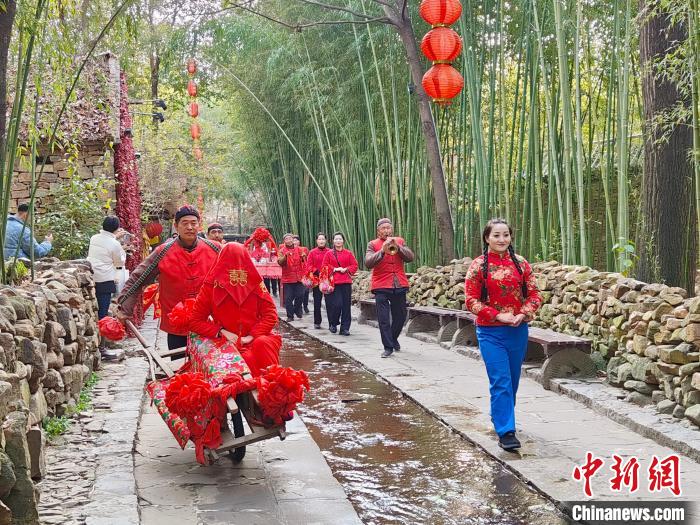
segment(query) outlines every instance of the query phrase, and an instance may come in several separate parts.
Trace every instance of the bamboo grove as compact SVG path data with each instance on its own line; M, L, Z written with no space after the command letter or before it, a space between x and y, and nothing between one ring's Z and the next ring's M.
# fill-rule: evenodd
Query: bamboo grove
M471 256L481 251L480 229L491 216L504 216L515 226L517 250L533 260L554 258L566 263L629 271L634 264L641 191L642 101L640 95L637 4L627 1L527 0L513 4L500 0L463 0L464 12L457 26L465 45L457 65L465 79L465 89L449 108L434 108L455 231L456 253ZM309 244L317 231L345 231L354 249L361 249L373 234L377 217L392 216L397 231L416 247L420 264L437 264L440 253L424 147L404 51L394 28L378 24L332 25L294 32L254 15L238 14L209 23L201 40L211 44L199 47L214 71L219 70L232 126L239 130L240 155L234 168L265 202L269 224L277 234L293 229ZM329 13L314 7L268 2L264 4L280 18L302 15L308 20L323 20ZM690 74L697 94L697 65L688 51L678 54L679 68ZM690 44L697 46L696 3L681 12L692 25ZM377 9L371 0L354 0L346 5L359 12ZM417 39L429 28L414 14Z

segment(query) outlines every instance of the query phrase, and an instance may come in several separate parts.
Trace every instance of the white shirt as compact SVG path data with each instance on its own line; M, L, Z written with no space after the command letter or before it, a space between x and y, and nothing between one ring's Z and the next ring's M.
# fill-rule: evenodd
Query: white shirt
M116 268L124 266L126 259L126 254L121 245L113 233L101 230L99 234L96 234L91 237L87 259L92 264L95 282L101 282L114 281L116 277Z

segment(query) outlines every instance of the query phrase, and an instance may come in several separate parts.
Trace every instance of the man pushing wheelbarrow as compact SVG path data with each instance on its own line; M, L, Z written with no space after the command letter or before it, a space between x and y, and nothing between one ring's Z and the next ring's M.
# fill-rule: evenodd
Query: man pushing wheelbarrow
M223 452L232 452L235 459L241 460L245 444L277 436L284 439L284 421L291 419L295 405L303 400L304 390L308 390L308 379L305 372L279 367L280 336L271 332L278 322L275 305L245 249L240 244L231 243L223 247L213 267L207 275L196 299L188 299L174 307L169 314L169 324L179 331L190 333L187 349L188 362L173 376L156 353L153 357L168 377L149 383L147 390L159 412L182 448L190 439L195 445L197 460L206 464ZM245 415L253 435L245 436L238 404ZM228 412L232 415L235 436L231 436L227 421Z

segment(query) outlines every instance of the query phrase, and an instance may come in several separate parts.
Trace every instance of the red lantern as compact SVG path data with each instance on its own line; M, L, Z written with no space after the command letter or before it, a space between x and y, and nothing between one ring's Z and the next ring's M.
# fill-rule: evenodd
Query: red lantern
M422 40L421 45L421 49L423 53L430 61L443 63L455 60L461 51L462 47L462 39L454 30L446 27L438 27L429 31Z
M195 102L191 102L189 106L189 115L194 118L196 118L199 114L199 108L197 103Z
M187 63L187 71L189 75L193 75L197 72L197 68L196 61L193 59L189 59Z
M427 22L433 26L441 26L450 25L456 22L460 17L462 10L462 6L459 0L422 0L419 9L420 16Z
M196 97L197 95L197 87L196 83L192 80L189 80L187 87L187 90L190 97Z
M201 161L203 157L203 152L201 148L197 146L193 149L193 154L196 160Z
M201 134L201 128L198 122L193 122L190 127L190 129L191 135L194 140L198 140L200 138Z
M451 104L451 99L458 95L463 87L464 81L459 72L449 64L436 64L427 71L422 80L422 85L426 93L437 103L443 105Z

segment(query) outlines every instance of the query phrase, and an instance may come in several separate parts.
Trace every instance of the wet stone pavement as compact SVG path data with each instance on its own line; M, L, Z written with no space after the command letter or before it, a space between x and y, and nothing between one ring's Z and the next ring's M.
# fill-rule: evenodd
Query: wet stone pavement
M99 372L100 380L93 389L92 407L74 417L67 432L47 443L46 454L47 474L38 485L41 494L39 508L41 524L134 525L139 523L136 500L132 450L138 417L138 411L147 368L145 361L139 357L130 357L120 363L106 363Z
M134 458L141 523L145 525L214 525L221 524L242 525L357 524L361 523L341 486L333 476L321 453L298 416L287 424L287 437L284 441L274 438L248 446L246 455L242 462L235 464L225 455L212 466L202 466L195 461L194 448L190 445L182 451L156 410L144 399Z

